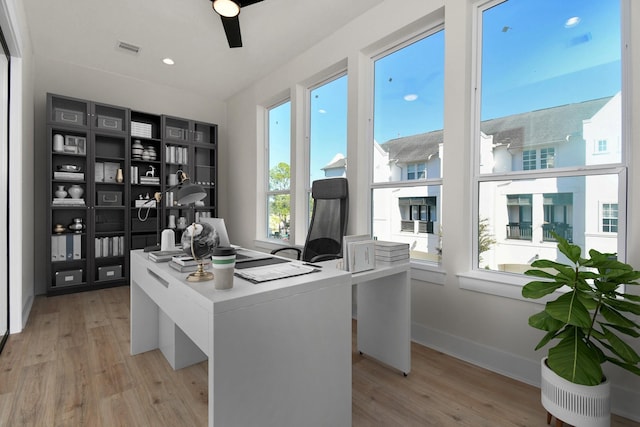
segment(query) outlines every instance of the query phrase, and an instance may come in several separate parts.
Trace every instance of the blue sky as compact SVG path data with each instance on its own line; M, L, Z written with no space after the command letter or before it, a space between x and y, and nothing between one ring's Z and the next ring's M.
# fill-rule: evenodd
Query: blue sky
M614 95L621 88L620 5L617 0L511 0L483 12L482 100L481 115L482 120ZM442 129L444 102L444 51L445 29L374 61L374 138L379 143L400 137ZM338 153L346 154L347 76L311 91L311 179L323 178L322 168ZM270 112L271 149L270 168L280 161L289 162L290 105L286 104Z

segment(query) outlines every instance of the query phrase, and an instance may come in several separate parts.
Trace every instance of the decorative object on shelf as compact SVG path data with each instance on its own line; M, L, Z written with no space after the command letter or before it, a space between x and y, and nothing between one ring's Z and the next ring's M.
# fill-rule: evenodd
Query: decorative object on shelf
M146 150L149 156L149 160L151 161L155 161L157 157L157 155L154 147L152 146L148 146L147 145Z
M168 228L171 229L175 229L176 227L175 215L169 215L168 218Z
M140 141L141 140L134 140L134 141L131 148L132 155L132 159L141 159L142 157L143 152L144 148Z
M632 373L640 375L640 355L617 334L624 334L631 337L640 337L640 325L624 314L640 314L640 298L633 292L628 292L627 286L640 286L640 271L636 271L629 265L617 260L616 254L604 253L591 249L587 258L582 258L581 247L571 244L555 233L551 232L559 250L570 262L566 264L551 260L539 259L530 264L535 268L524 273L541 279L527 283L522 289L522 297L538 299L559 291L559 297L551 296L543 311L529 317L529 325L546 333L538 344L536 351L556 338L560 342L549 349L547 356L542 362L541 402L547 411L548 422L554 415L559 425L563 422L581 426L610 426L610 387L603 373L601 364L609 361Z
M117 171L116 176L116 182L119 183L123 183L124 181L123 171L120 167Z
M194 223L186 228L182 235L181 241L183 250L187 255L191 255L198 263L198 268L196 272L191 273L187 276L187 280L195 282L208 281L213 279L213 273L204 271L204 258L211 257L213 251L219 244L219 236L214 227L207 223Z
M142 153L141 158L143 161L147 161L151 160L151 156L148 150L147 149L143 149Z
M64 185L58 185L57 189L55 192L56 199L57 198L66 198L68 194L67 191L65 191Z
M62 224L56 224L54 227L53 232L57 234L59 234L63 233L66 229Z
M73 231L76 233L80 233L85 229L85 225L83 222L83 218L74 218L72 223L68 226L68 229Z
M73 164L64 164L62 165L58 165L57 168L59 171L68 172L80 172L81 170L81 166Z
M77 199L81 198L84 193L84 189L79 185L75 184L69 187L67 191L71 198Z
M177 223L177 229L182 230L186 229L187 225L187 221L186 217L179 217Z
M53 138L53 150L56 152L64 152L64 136L60 134L55 134Z

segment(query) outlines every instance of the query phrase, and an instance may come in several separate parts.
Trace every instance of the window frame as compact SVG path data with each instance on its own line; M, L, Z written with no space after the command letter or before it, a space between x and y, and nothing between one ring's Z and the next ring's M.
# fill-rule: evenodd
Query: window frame
M293 170L293 153L290 148L289 158L290 176L290 184L288 189L284 190L271 190L270 185L270 151L271 147L270 134L270 112L275 109L287 103L291 103L291 108L293 108L291 97L283 97L265 107L264 112L264 154L264 165L265 170L264 183L264 199L263 199L265 214L263 218L264 226L264 232L259 240L263 239L272 243L279 243L286 242L286 240L273 238L269 236L269 232L270 228L269 223L269 205L271 196L285 195L289 195L290 202L289 225L289 241L293 241L295 234L293 207L294 200L291 182ZM290 135L290 145L294 144L292 137Z
M426 178L408 179L406 172L400 181L376 182L374 178L375 171L373 157L375 148L374 131L375 78L375 64L377 60L392 54L414 43L445 30L444 20L438 20L423 30L399 41L389 44L373 53L369 56L370 74L370 118L368 126L368 138L367 153L369 165L368 175L369 185L369 198L371 205L369 215L369 230L373 235L374 223L373 207L374 203L374 194L376 190L412 188L418 189L423 187L426 191L425 197L430 198L427 188L432 187L439 187L440 200L436 202L442 210L443 186L442 169L439 177L429 177L425 170ZM442 271L441 261L437 263L416 258L410 258L412 267L427 270ZM443 279L434 277L434 282L441 283ZM443 216L436 213L435 217L439 219ZM433 234L440 234L439 231L433 230ZM441 241L439 247L443 247Z
M619 259L625 261L628 238L626 225L628 184L627 179L631 149L630 129L631 125L630 108L630 58L629 43L630 37L629 0L620 0L621 14L621 32L620 36L621 62L621 131L622 145L620 162L601 165L587 165L572 167L553 168L530 170L514 171L503 173L482 174L480 158L481 154L480 143L481 130L482 52L482 20L483 12L508 0L485 0L476 2L473 9L472 80L475 84L471 96L471 169L472 209L471 224L472 236L479 236L479 196L481 183L486 182L510 180L520 180L577 176L618 175L618 207L619 211L617 249ZM460 288L522 300L520 288L531 280L525 275L480 269L478 261L479 253L478 238L474 237L471 243L471 255L467 272L460 275ZM554 163L557 156L557 151L554 155ZM601 228L603 221L599 218Z
M309 208L305 210L304 222L307 227L310 225L313 201L311 194L312 189L311 174L311 145L313 142L311 138L311 117L312 113L311 108L311 95L314 90L341 78L346 76L348 89L348 70L343 67L339 70L322 74L322 78L310 84L305 87L305 120L304 124L305 132L305 163L304 168L306 179L304 189L306 204ZM347 155L348 147L348 138L346 139L345 156ZM348 92L347 94L347 112L348 110Z

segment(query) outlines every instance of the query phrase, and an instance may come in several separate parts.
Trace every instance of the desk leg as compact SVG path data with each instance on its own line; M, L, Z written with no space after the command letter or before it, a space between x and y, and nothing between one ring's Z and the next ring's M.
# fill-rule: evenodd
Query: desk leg
M411 368L411 333L410 280L408 271L394 275L357 284L357 346L359 351L395 368L407 375Z
M155 349L159 347L159 326L158 307L155 303L140 287L134 280L131 280L130 291L130 329L131 337L130 350L132 355L141 353Z

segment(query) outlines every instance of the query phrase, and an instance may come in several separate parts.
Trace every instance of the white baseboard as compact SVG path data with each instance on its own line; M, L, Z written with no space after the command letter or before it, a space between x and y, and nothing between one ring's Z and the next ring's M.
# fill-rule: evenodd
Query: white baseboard
M539 360L534 361L463 338L432 329L420 324L412 323L412 341L483 368L540 388L540 369ZM612 413L628 418L635 421L640 421L640 408L637 403L640 402L640 390L627 390L613 384L611 389L612 395L611 404Z

